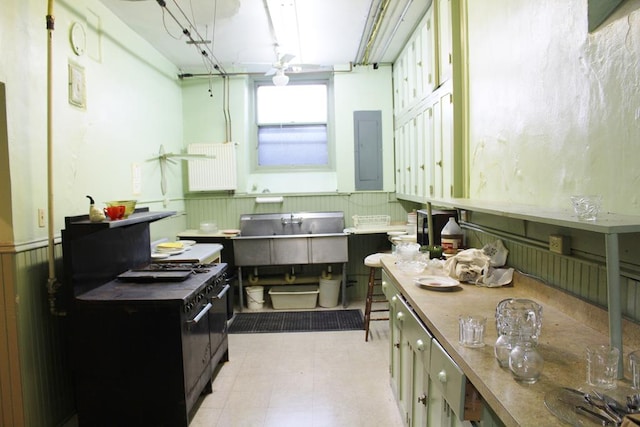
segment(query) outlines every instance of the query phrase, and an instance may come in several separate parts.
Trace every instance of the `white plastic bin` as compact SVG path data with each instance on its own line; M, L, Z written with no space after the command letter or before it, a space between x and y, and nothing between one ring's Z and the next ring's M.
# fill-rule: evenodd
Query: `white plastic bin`
M281 286L274 286L270 288L269 293L272 303L274 309L305 309L315 308L317 302L319 290L317 285L283 285Z
M339 279L329 279L321 278L319 281L319 305L322 307L334 307L338 305L339 296L341 280Z
M262 309L264 302L264 286L252 286L250 287L246 287L247 303L247 307L250 309Z

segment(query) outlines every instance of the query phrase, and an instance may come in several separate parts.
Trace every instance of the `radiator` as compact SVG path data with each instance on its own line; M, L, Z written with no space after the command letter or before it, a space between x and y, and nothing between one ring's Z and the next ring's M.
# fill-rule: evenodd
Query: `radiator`
M230 143L206 144L191 144L187 146L187 154L204 154L212 157L203 159L190 159L188 162L188 183L189 191L210 191L233 190L237 190L236 154L235 143Z

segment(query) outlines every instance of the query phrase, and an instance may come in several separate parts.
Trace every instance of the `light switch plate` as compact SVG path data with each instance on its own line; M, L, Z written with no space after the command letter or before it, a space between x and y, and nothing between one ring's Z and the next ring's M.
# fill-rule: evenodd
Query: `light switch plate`
M68 68L69 76L69 103L79 108L84 109L86 108L86 94L85 75L84 68L77 64L69 62Z

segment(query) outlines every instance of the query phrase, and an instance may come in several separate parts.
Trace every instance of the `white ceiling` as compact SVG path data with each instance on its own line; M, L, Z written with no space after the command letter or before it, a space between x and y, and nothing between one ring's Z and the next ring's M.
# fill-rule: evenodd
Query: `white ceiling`
M270 69L277 60L276 44L280 55L289 54L296 55L289 65L304 64L296 70L313 71L335 67L342 69L352 64L392 63L432 1L420 0L100 0L103 4L117 15L121 20L145 39L179 68L181 73L200 74L219 73L213 68L216 64L219 70L226 73L244 72L263 73ZM386 3L388 3L367 60L363 60L363 53L378 15ZM184 34L187 29L191 37Z

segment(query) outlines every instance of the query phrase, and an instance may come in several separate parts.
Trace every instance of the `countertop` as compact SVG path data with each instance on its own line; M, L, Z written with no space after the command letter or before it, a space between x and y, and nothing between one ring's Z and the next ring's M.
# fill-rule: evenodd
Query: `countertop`
M183 252L179 254L169 256L169 258L153 259L153 262L158 262L162 263L167 262L201 263L214 257L222 251L223 247L221 244L213 243L215 244L195 244L189 247Z
M407 224L392 225L394 224L386 226L372 227L359 228L353 227L345 228L344 231L347 234L385 234L389 232L402 231L407 231Z
M432 334L460 367L487 403L507 426L553 426L567 425L550 413L544 405L544 394L560 386L565 386L587 391L593 388L585 383L586 371L585 352L588 345L609 344L607 312L522 274L515 272L513 285L497 288L478 287L470 284L463 284L451 291L433 291L420 288L414 284L415 278L429 273L409 274L397 269L394 255L386 255L381 258L384 269L399 285L400 291ZM545 361L541 379L533 385L524 385L516 382L508 369L500 368L494 356L493 346L497 338L495 323L495 309L498 302L509 297L530 298L543 306L543 323L538 349ZM458 345L458 314L482 314L488 318L484 338L485 346L481 348L466 348ZM618 380L618 388L607 393L623 401L631 392L627 363L628 353L640 348L640 326L624 321L623 325L625 373L626 379Z
M177 233L177 236L182 239L187 239L191 238L204 237L229 238L235 237L239 233L233 233L230 231L240 231L238 230L224 230L228 233L225 233L221 230L214 233L208 233L195 229L191 230L187 230Z

